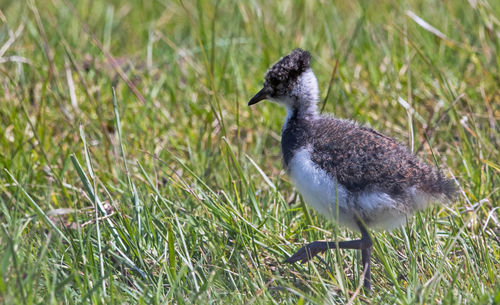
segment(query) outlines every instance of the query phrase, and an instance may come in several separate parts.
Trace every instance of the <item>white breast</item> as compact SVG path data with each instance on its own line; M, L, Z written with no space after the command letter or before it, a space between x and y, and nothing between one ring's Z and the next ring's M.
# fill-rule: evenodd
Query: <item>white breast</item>
M336 182L334 178L329 175L323 170L316 166L310 157L310 153L307 148L303 148L296 152L288 165L290 178L297 189L302 195L305 201L318 212L329 219L334 219L340 223L353 229L357 229L348 201L348 192L343 186Z
M382 192L366 192L358 194L354 196L325 171L318 167L310 158L310 153L308 148L302 148L296 152L288 165L290 178L297 189L302 195L305 201L318 212L326 217L354 230L359 230L356 221L356 214L366 221L366 225L373 228L386 230L394 228L400 225L404 222L406 215L404 211L398 209L398 206L391 196Z

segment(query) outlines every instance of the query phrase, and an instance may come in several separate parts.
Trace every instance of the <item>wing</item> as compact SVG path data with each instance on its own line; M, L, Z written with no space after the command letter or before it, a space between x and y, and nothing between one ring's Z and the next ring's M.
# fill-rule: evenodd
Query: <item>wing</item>
M328 118L328 122L317 122L312 144L314 153L312 155L313 161L332 175L352 193L369 189L382 191L392 195L402 195L410 186L431 185L437 178L438 172L425 163L419 160L402 145L396 141L370 128L359 126L353 122Z

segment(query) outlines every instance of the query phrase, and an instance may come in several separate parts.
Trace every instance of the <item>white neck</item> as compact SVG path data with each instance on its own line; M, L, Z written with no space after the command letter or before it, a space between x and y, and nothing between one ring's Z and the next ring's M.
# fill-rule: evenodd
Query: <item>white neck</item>
M318 115L317 106L319 98L319 92L317 80L311 69L308 69L300 75L289 97L283 97L276 99L269 99L285 106L287 113L282 130L285 130L288 122L294 113L296 111L299 118L311 119L314 118Z
M292 92L292 96L296 97L295 107L297 110L299 116L317 116L317 105L319 98L319 94L318 83L316 78L312 70L309 69L300 75L298 80Z

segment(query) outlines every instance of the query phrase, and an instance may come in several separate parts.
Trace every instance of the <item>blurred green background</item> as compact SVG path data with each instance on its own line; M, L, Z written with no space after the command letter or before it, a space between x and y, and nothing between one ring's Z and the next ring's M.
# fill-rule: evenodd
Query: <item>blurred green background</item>
M500 93L499 89L500 1L299 1L105 1L98 0L4 1L0 1L0 246L0 301L6 304L59 303L150 303L347 304L500 304L500 224L498 214L500 159ZM313 53L312 67L318 77L324 111L367 124L407 144L419 157L439 167L459 184L462 195L451 205L433 207L409 219L405 226L390 233L374 233L373 275L375 286L371 296L357 290L362 267L357 251L333 252L306 265L283 265L282 261L306 242L318 239L350 239L354 234L319 217L294 192L280 162L280 130L285 110L267 102L248 109L247 100L260 89L267 67L298 46Z

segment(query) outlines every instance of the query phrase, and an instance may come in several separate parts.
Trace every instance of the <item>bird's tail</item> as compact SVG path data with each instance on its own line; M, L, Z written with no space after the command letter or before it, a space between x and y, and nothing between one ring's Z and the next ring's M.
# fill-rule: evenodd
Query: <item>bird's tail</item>
M458 193L458 188L454 180L446 178L441 172L438 172L437 175L436 180L432 189L432 192L434 196L439 197L446 200L450 202L454 201L457 197Z

